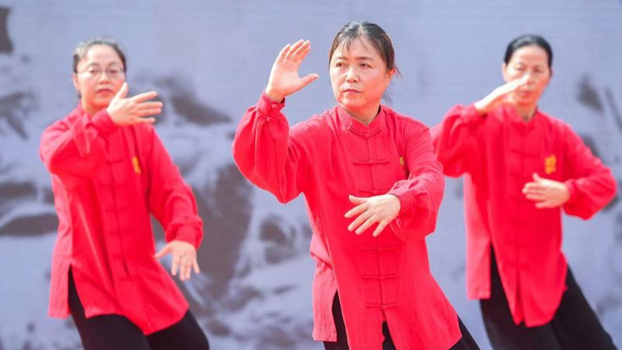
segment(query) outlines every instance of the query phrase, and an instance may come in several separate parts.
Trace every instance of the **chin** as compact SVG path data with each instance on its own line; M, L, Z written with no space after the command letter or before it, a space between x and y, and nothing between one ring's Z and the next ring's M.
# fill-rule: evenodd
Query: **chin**
M537 99L534 99L532 96L528 97L523 97L515 96L514 99L518 106L527 106L532 105L535 103L537 103Z
M112 99L113 98L107 98L103 99L99 98L101 99L96 99L93 104L99 106L97 107L105 108L109 105Z
M354 110L358 108L360 108L360 103L347 99L341 99L343 100L339 101L341 105L345 108L350 110Z

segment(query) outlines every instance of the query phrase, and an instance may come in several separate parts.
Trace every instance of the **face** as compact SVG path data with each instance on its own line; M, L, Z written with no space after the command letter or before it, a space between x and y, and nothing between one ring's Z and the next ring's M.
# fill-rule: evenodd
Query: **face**
M365 37L361 37L351 42L350 47L345 49L344 45L339 46L332 54L330 65L330 77L334 95L337 101L354 117L360 120L369 122L376 116L382 97L391 80L395 70L387 71L386 65L378 52L369 40Z
M73 82L76 89L80 95L83 108L91 115L102 109L107 107L112 99L119 90L125 80L124 67L122 61L117 53L112 47L105 45L94 45L88 49L87 53L79 62L77 66L77 72L73 76Z
M548 65L548 56L545 50L535 45L520 47L513 54L508 64L504 63L502 68L504 80L507 82L525 77L527 83L512 93L512 98L516 101L518 105L529 106L537 105L539 98L547 86L550 80L552 72Z

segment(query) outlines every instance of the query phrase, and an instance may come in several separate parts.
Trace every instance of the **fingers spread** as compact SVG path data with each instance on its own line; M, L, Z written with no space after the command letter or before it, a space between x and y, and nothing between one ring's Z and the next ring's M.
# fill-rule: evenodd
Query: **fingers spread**
M154 124L156 120L155 118L137 118L135 124Z
M167 244L166 246L153 256L157 259L158 259L164 256L169 253L170 253L170 245Z
M538 183L542 183L545 179L541 178L537 173L534 173L533 176L534 181Z
M121 99L126 98L129 88L127 82L124 82L121 87L120 89L115 96L114 99Z
M530 182L525 185L523 189L523 193L532 192L543 192L545 189L541 184L533 182Z
M366 202L367 198L360 197L356 197L350 194L349 199L353 204L361 204Z
M181 261L181 255L177 252L173 254L173 258L171 270L171 274L174 276L176 276L180 267Z
M161 114L162 111L161 108L146 108L144 109L140 109L136 114L137 117L142 117L156 115Z
M369 212L365 211L360 215L348 226L348 230L351 231L352 231L359 227L364 221L368 219L371 215Z
M182 257L182 261L181 265L182 267L180 271L180 278L182 281L186 280L190 278L191 264L191 257L188 255L186 255Z
M345 214L345 218L350 218L359 215L365 211L366 209L367 211L367 203L363 203L355 207L349 211Z
M304 43L304 42L302 39L294 43L285 57L286 60L292 60L296 52Z
M319 78L319 75L314 73L313 73L301 78L303 85L303 87L309 84Z
M288 54L291 48L291 44L287 44L280 52L277 58L278 63L279 62L283 61Z
M526 194L526 198L529 200L536 201L540 202L545 200L546 198L546 196L542 194Z
M193 265L194 271L196 274L200 273L200 270L196 256L194 260L193 258Z
M304 41L296 50L293 54L292 56L292 60L297 61L301 60L309 51L310 49L310 42L308 41Z
M150 92L145 92L134 96L134 97L130 98L134 101L139 103L147 101L152 99L156 97L157 96L157 92L155 91L148 91Z
M374 231L373 233L373 237L377 237L385 228L387 225L387 223L383 221L380 221L378 225Z
M370 217L355 231L357 233L355 234L360 234L364 232L374 224L378 221L376 216L375 215Z
M298 59L300 60L304 60L308 54L311 50L311 48L310 43L301 53Z
M163 103L160 101L150 101L148 102L143 102L138 104L138 107L142 109L162 109L163 107Z

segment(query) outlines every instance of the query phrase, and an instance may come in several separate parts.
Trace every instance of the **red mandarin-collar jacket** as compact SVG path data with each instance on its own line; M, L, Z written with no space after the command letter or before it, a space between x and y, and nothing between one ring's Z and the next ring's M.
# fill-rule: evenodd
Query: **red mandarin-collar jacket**
M460 336L456 314L430 273L425 237L435 229L438 208L443 197L444 183L441 166L434 157L429 128L382 105L379 115L367 126L354 119L342 107L336 107L291 128L282 112L283 104L272 102L264 93L257 105L247 110L238 127L233 146L234 159L243 174L258 186L272 192L283 204L304 193L313 232L311 254L316 263L313 289L314 339L324 341L336 341L336 332L331 308L335 294L338 289L350 347L354 350L380 350L383 339L381 327L383 321L387 322L394 342L399 350L413 349L446 350L458 341ZM372 237L372 229L360 235L346 230L352 219L345 219L344 214L354 206L348 199L348 195L367 197L388 193L398 196L402 208L395 221L376 238Z
M146 124L122 127L116 126L104 109L91 117L79 105L71 114L47 128L43 133L40 148L41 158L51 174L56 209L59 220L58 235L53 254L49 314L53 317L68 317L68 272L71 267L77 290L87 317L108 314L124 315L147 334L163 329L179 321L188 309L188 304L168 273L154 257L155 243L150 221L150 212L158 219L165 229L166 240L184 240L198 248L203 236L201 220L198 216L194 197L152 127Z
M552 319L560 303L565 287L567 262L561 250L562 239L561 208L537 209L534 202L527 199L521 191L526 183L533 181L532 174L536 173L541 177L562 182L569 188L570 200L562 206L567 214L589 219L615 196L616 183L611 173L566 123L538 111L530 122L524 123L512 107L500 107L482 117L472 105L453 107L442 122L433 129L435 151L446 175L455 177L465 174L464 193L467 236L467 290L470 299L486 299L490 297L490 253L493 246L501 279L515 324L524 321L528 327L543 325Z

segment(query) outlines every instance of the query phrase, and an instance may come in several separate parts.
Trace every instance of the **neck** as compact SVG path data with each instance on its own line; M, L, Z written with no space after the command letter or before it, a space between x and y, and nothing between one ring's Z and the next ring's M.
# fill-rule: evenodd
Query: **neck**
M380 111L380 106L379 104L367 109L355 110L350 110L345 107L344 108L352 117L367 126L376 118Z
M532 120L535 114L537 107L536 103L532 105L518 105L517 104L516 109L519 115L524 122L528 122Z
M83 101L81 103L82 108L89 116L93 116L103 108L98 108Z

